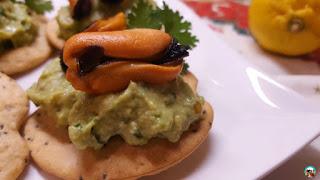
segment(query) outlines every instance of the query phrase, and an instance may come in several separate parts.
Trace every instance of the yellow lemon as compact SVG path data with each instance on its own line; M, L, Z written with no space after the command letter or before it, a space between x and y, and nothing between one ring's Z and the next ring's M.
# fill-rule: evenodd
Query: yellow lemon
M306 54L320 48L320 0L252 0L249 12L249 25L251 33L259 44L264 48L270 51L286 55L293 56Z

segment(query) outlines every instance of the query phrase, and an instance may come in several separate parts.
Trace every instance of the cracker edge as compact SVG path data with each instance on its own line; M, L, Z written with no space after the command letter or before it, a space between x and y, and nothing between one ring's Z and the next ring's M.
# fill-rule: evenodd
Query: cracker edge
M41 56L39 56L40 53L33 57L32 56L28 56L29 59L25 59L24 61L29 62L24 64L23 68L19 67L13 67L8 69L2 70L0 71L8 75L15 75L24 73L29 71L37 67L44 62L49 58L52 52L52 49L49 43L45 33L45 29L47 22L46 18L42 16L36 16L35 15L34 20L40 27L40 31L43 31L40 37L39 34L36 39L37 40L40 38L44 38L48 46L47 45L48 51L46 52L42 52ZM17 50L22 51L23 49L30 48L30 45L29 45L14 49L0 56L0 61L7 61L14 56L12 55L18 53L14 50ZM31 45L33 49L37 49L37 45L39 44L31 44ZM20 57L15 57L15 59L20 58ZM27 58L25 57L21 57L21 60L23 58Z
M65 42L66 41L61 38L58 37L59 31L59 26L56 20L52 20L48 22L46 26L46 34L48 41L49 39L50 44L54 46L55 48L60 50L64 48L63 47Z

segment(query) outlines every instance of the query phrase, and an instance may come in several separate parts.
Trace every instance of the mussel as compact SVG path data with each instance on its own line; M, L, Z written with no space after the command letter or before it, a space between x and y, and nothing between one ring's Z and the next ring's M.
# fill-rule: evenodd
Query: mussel
M131 81L141 81L154 84L161 84L175 79L181 71L183 66L183 58L189 55L188 51L188 47L181 45L173 38L168 34L160 30L148 29L131 29L127 30L104 32L85 32L74 35L66 41L63 52L63 61L67 67L66 77L71 83L75 89L95 94L99 94L119 91L125 89Z
M72 17L77 20L79 20L86 17L90 15L92 8L92 1L90 0L69 0L69 3L70 9L72 13Z

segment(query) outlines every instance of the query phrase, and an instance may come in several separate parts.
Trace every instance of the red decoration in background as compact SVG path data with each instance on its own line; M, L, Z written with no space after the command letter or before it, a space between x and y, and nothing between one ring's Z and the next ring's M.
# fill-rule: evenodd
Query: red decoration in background
M248 34L248 16L249 6L243 3L232 0L212 0L212 2L206 2L194 0L181 0L196 12L200 17L204 17L217 22L226 22L234 24L237 31L241 33ZM303 57L304 59L309 60L316 61L320 63L320 49ZM223 33L223 30L216 27L212 25L208 25L211 29L217 32Z
M248 32L248 5L247 5L237 2L230 0L220 1L206 2L202 2L194 0L183 0L185 4L186 4L190 7L201 17L205 17L215 21L226 22L230 22L235 24L236 28L242 32Z

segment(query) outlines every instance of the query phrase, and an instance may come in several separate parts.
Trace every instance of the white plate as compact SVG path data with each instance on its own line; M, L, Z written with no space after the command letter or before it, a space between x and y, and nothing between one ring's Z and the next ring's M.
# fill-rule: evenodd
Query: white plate
M143 179L228 179L232 180L261 178L320 134L320 115L316 106L291 90L283 86L267 76L228 46L202 22L193 12L180 2L171 0L166 2L174 9L178 9L185 18L193 22L193 31L200 40L198 47L193 50L188 60L191 66L191 70L195 73L199 80L199 93L205 97L214 107L215 113L215 120L213 128L204 144L188 158L178 165L156 176L148 177ZM43 68L43 66L17 79L21 86L26 89L38 78ZM54 179L31 165L21 179L33 180L38 179ZM62 1L54 1L59 5Z

